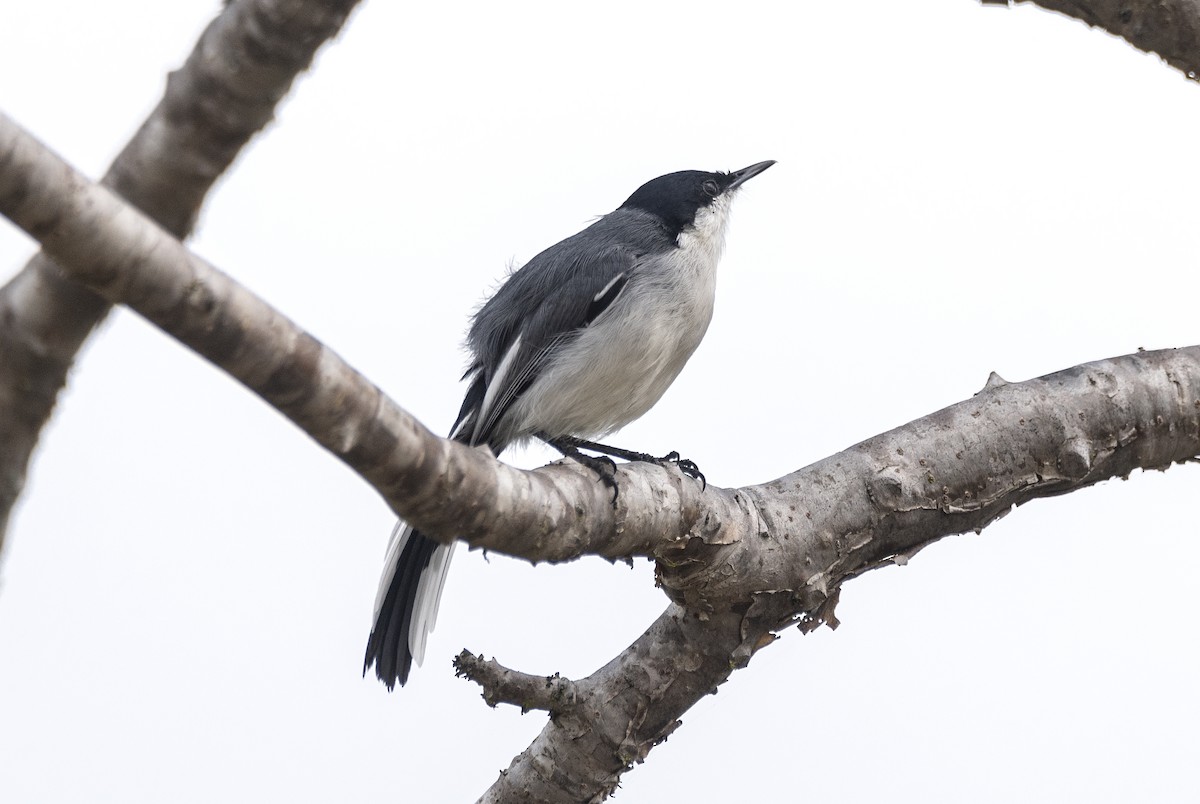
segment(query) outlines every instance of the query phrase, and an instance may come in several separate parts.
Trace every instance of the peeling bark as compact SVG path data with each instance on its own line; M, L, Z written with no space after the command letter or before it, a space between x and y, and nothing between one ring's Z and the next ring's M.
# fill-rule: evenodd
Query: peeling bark
M241 0L229 3L205 31L183 67L171 74L162 100L113 163L102 182L178 237L189 235L207 192L253 135L269 123L296 76L309 66L318 48L338 32L359 0ZM44 253L36 255L0 292L0 446L0 545L2 549L9 514L23 488L29 459L81 345L109 310L109 301L68 279Z

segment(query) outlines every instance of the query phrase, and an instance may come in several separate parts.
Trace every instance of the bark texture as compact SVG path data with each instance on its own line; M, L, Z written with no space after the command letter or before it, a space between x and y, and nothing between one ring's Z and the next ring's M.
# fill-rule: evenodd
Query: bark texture
M526 473L497 463L486 452L437 438L315 339L223 274L188 252L179 242L105 188L92 184L0 115L0 211L30 233L69 274L111 301L126 304L243 382L370 482L397 513L436 539L455 539L531 560L566 561L583 554L654 557L670 606L632 646L587 679L536 678L466 654L459 657L458 672L482 683L487 700L543 709L552 715L543 732L482 797L485 802L601 801L615 789L622 774L674 731L682 714L792 624L806 630L836 622L834 611L844 582L874 568L902 562L943 536L978 530L1029 500L1062 494L1139 469L1159 469L1200 456L1200 346L1135 354L1091 363L1018 384L993 376L975 397L892 430L770 483L738 489L705 488L673 469L638 464L618 469L619 500L587 470L561 464Z
M825 623L837 627L834 611L844 582L874 568L904 563L920 549L945 536L979 530L1027 501L1069 492L1141 468L1159 468L1200 455L1200 347L1137 354L1083 365L1027 382L1008 384L995 379L973 398L876 437L771 483L735 490L715 490L696 526L683 538L665 541L658 551L659 582L675 602L650 629L612 663L573 685L574 704L556 702L546 728L480 799L486 802L601 802L616 789L620 775L676 729L680 716L792 623L806 631ZM485 698L502 697L502 685L487 674L468 674L485 688Z
M1200 75L1200 4L1195 0L1015 0L1015 2L1030 2L1052 11L1081 20L1093 27L1101 28L1146 52L1157 54L1173 67L1180 70L1190 79L1197 80ZM981 0L985 4L1009 5L1009 0Z
M178 237L189 235L207 192L253 135L269 123L296 76L309 66L318 48L338 32L359 0L239 0L229 3L205 31L184 65L169 76L163 99L110 167L102 182ZM24 485L29 459L80 347L109 309L109 301L65 277L45 253L40 253L0 291L0 431L0 549L2 545L9 515Z

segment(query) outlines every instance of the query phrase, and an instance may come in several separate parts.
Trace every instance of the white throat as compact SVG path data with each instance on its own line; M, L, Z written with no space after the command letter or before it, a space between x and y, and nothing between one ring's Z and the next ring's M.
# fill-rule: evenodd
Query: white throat
M729 219L732 200L736 192L727 192L718 197L709 205L697 211L693 225L684 229L677 238L679 248L691 254L691 261L708 263L714 268L724 252L726 231Z

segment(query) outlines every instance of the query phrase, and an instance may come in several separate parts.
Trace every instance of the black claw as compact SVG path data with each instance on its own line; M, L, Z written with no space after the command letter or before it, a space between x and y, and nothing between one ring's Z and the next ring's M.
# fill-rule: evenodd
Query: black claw
M612 458L606 455L592 456L582 453L579 448L580 441L571 437L551 438L539 433L540 438L567 457L574 460L595 472L603 483L613 490L612 505L616 506L619 490L615 477L616 473L616 465Z
M611 488L613 493L612 504L616 506L619 493L619 487L616 480L616 463L609 456L590 456L580 453L572 457L589 468L597 474L602 483Z
M699 469L696 463L689 459L682 458L677 451L672 451L659 459L658 463L669 463L677 466L683 474L693 479L699 479L702 483L702 492L706 489L707 484L705 476Z

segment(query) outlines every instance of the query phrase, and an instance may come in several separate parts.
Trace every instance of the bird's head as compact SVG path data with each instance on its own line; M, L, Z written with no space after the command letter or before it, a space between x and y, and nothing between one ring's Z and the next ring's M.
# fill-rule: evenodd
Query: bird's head
M714 229L704 233L718 237L722 236L730 202L742 184L775 164L773 159L730 172L681 171L660 176L643 184L619 208L638 210L657 216L675 238L689 229Z

